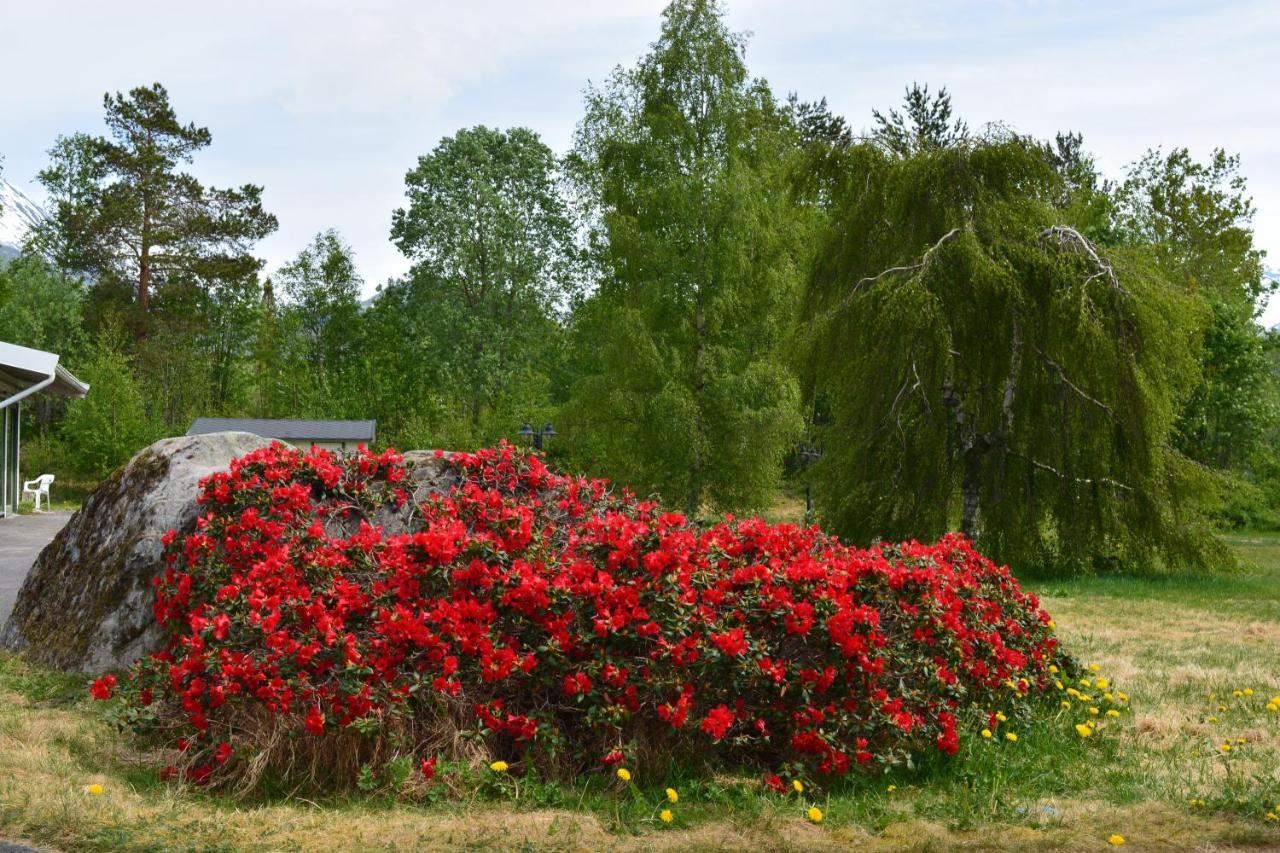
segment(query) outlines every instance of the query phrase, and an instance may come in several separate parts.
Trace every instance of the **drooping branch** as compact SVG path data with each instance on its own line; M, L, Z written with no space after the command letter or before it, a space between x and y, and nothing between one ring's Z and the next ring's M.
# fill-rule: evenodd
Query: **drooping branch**
M1113 422L1116 418L1114 410L1107 404L1089 394L1071 381L1062 365L1050 357L1037 346L1036 351L1056 374L1064 384L1082 398L1102 409L1110 416Z
M1051 474L1061 479L1083 485L1091 485L1098 484L1107 485L1125 491L1133 491L1132 487L1109 477L1087 478L1075 477L1064 473L1047 464L1006 447L1007 453L1021 459L1036 468Z
M915 272L924 268L927 264L932 254L944 244L961 232L962 228L956 227L945 234L923 254L917 262L888 268L873 276L865 277L857 281L851 288L849 293L839 305L823 314L821 319L828 319L844 311L851 303L853 299L864 284L873 284L881 279L894 274Z
M1085 284L1099 277L1105 278L1113 289L1128 296L1127 292L1122 286L1112 265L1100 255L1095 245L1077 230L1068 226L1054 225L1043 230L1040 235L1042 239L1056 241L1058 245L1084 255L1090 259L1097 269L1095 274L1086 279Z

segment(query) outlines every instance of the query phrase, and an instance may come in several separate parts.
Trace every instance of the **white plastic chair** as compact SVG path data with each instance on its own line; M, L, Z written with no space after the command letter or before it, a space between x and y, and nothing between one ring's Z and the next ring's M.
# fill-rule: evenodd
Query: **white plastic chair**
M33 496L35 501L35 511L40 512L41 497L43 496L46 510L50 507L50 485L55 481L55 476L51 474L44 474L34 480L25 482L22 491L23 499L29 494Z

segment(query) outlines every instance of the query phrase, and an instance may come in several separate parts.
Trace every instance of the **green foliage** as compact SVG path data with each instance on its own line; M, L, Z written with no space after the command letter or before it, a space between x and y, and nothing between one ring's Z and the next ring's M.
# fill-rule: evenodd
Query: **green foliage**
M194 283L207 287L215 282L241 280L255 273L260 263L248 253L253 243L275 230L276 219L261 208L261 188L247 184L237 189L207 188L179 167L212 142L208 129L178 122L166 90L159 83L104 97L105 119L111 138L78 134L59 138L50 152L51 165L39 174L55 205L49 222L36 235L35 244L65 269L90 276L102 287L98 294L117 302L131 290L137 307L134 319L139 336L147 330L149 297L153 288Z
M586 114L579 126L570 166L590 211L599 287L575 318L577 384L566 417L581 463L640 489L655 489L696 515L705 503L726 509L766 506L779 473L783 455L801 428L798 387L781 353L791 331L803 259L800 247L809 219L790 194L787 169L797 145L787 110L776 104L765 81L749 78L744 60L745 39L726 30L721 6L708 0L679 0L666 9L660 38L634 68L617 70L603 88L588 90Z
M550 373L558 354L562 318L578 297L581 282L574 221L562 190L558 161L552 151L526 127L500 131L478 125L446 138L405 176L409 205L393 213L392 240L414 264L408 280L397 286L393 301L408 309L409 337L428 349L427 359L413 361L421 367L428 360L440 407L432 416L434 433L457 446L472 446L508 433L549 406Z
M1197 467L1168 447L1180 395L1196 378L1197 341L1206 319L1197 300L1155 275L1138 252L1102 253L1060 217L1061 183L1040 145L1015 136L991 135L902 155L893 146L863 145L848 150L845 180L835 199L832 224L810 283L806 314L815 331L809 371L815 388L831 405L825 456L814 469L820 517L853 540L937 536L957 522L992 556L1025 570L1082 571L1116 560L1136 571L1163 563L1203 567L1215 556L1214 541L1189 505L1188 496L1213 488Z
M92 387L84 399L72 400L63 423L66 445L74 466L80 471L93 476L102 477L124 462L138 449L158 437L156 429L147 416L141 391L123 347L110 336L104 335L92 346L83 362L75 365L76 375Z
M1254 245L1251 224L1254 209L1236 158L1216 149L1206 164L1194 161L1186 149L1176 149L1166 155L1154 149L1131 167L1128 177L1116 192L1119 239L1142 248L1153 257L1161 275L1208 303L1213 319L1204 329L1201 374L1179 413L1176 447L1190 457L1212 468L1243 472L1267 449L1268 430L1280 412L1280 390L1265 352L1264 330L1255 322L1263 298L1275 288L1263 277L1262 252Z

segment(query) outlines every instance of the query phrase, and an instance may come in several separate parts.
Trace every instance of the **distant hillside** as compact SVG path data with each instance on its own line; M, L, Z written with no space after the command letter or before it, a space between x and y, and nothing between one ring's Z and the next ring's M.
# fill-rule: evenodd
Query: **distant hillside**
M47 215L43 208L14 186L0 177L0 259L8 259L18 255L30 229L45 219Z

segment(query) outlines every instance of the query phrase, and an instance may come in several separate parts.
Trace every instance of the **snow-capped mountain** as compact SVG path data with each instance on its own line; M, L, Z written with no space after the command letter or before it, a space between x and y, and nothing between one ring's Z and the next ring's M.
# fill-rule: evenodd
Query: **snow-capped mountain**
M47 217L43 208L15 186L0 178L0 259L6 259L18 255L29 230Z

